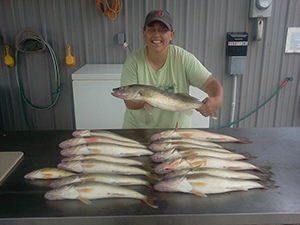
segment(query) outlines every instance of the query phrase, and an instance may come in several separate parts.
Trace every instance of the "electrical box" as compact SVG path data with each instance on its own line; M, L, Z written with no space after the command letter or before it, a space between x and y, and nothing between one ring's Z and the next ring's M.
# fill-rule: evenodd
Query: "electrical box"
M248 33L246 32L228 32L227 35L227 44L226 48L227 52L227 56L245 56L247 55L248 39Z
M248 33L246 32L229 32L227 33L226 42L226 55L228 59L228 65L227 63L228 70L228 74L231 75L244 75L246 56L247 56L248 40Z
M250 0L250 4L249 17L252 18L262 18L271 17L272 5L273 0Z

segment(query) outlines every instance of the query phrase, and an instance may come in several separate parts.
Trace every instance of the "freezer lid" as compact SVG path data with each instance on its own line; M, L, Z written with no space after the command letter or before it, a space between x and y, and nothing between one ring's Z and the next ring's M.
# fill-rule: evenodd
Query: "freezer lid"
M78 70L73 73L72 76L72 80L120 80L121 78L121 74L123 66L123 64L86 64Z

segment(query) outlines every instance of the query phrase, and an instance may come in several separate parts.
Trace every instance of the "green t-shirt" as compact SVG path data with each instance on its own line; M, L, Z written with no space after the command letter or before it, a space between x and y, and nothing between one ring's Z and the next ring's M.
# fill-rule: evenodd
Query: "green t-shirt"
M200 88L205 82L211 73L208 71L194 55L177 46L170 44L168 48L168 54L167 59L163 67L157 71L152 68L148 60L146 53L146 46L135 51L127 58L122 71L121 82L121 86L125 86L133 84L141 84L154 86L164 91L167 91L173 93L189 93L189 85ZM139 110L134 110L126 109L123 126L124 129L139 128L174 128L177 121L180 128L187 128L191 127L191 117L181 112L172 112L161 110L157 108L152 108L152 115L148 114L144 108Z

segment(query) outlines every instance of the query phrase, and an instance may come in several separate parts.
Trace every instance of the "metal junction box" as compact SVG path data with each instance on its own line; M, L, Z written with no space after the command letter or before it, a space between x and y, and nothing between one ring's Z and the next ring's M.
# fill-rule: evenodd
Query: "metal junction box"
M226 44L227 42L226 51L226 55L229 56L245 56L247 55L248 39L248 33L246 32L228 32L227 35Z

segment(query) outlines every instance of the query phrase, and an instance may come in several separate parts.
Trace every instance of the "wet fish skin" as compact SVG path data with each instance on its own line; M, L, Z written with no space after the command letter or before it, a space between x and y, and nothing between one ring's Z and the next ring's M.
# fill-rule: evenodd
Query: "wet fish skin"
M182 137L178 137L180 138L167 138L161 139L153 143L187 143L201 146L217 148L222 148L223 150L223 147L219 144L208 141L204 141L190 138Z
M183 137L186 138L190 138L204 141L219 142L226 142L247 143L251 143L243 139L238 139L228 135L219 134L201 130L195 129L177 129L177 127L173 130L168 130L158 133L155 134L150 137L150 140L153 142L157 141L161 139L170 138L179 138Z
M268 173L268 172L258 167L247 162L239 161L228 160L215 158L213 157L191 156L190 157L184 158L180 158L172 160L167 161L157 165L154 169L155 173L160 174L165 174L175 170L180 170L198 168L213 168L219 169L242 170L254 170L258 171L262 173Z
M63 149L60 151L61 155L66 156L77 155L81 155L98 154L114 156L119 157L138 156L149 155L153 155L152 151L148 150L149 149L130 147L113 144L105 143L88 143L90 144L85 144L73 147Z
M183 177L177 177L162 181L161 181L154 185L154 189L158 191L165 192L181 192L194 194L198 196L205 197L209 194L214 194L230 192L235 191L247 191L254 188L267 189L275 188L272 181L265 185L263 183L255 181L225 178L207 175L200 175L196 174L192 175Z
M122 141L106 137L97 137L93 136L91 137L82 137L69 139L61 142L59 145L60 148L66 148L75 146L83 144L94 143L107 143L120 145L134 147L143 148L147 148L145 145L137 143L126 141Z
M48 191L44 196L46 199L51 200L75 199L77 199L87 204L91 204L90 200L94 199L113 198L128 198L137 199L141 200L149 206L154 208L158 208L155 201L158 199L155 197L147 196L140 193L131 189L114 185L97 182L82 182L80 183L76 183L68 185L55 189Z
M233 160L237 160L246 159L244 158L246 157L241 154L228 152L220 152L214 151L207 149L188 149L184 150L184 149L179 150L174 148L170 150L166 151L157 152L150 156L150 159L154 162L163 162L167 160L175 159L184 157L195 156L203 156L214 157L224 159Z
M162 151L169 150L174 148L179 149L185 149L190 148L197 149L195 148L201 149L205 149L213 151L224 152L230 153L230 150L229 150L222 148L211 147L207 146L203 146L195 144L182 142L172 143L165 142L161 142L157 141L159 142L155 142L149 145L148 148L152 151L156 152L158 151Z
M130 138L128 138L110 131L102 130L77 130L72 133L73 137L95 137L93 136L100 137L105 137L118 140L121 141L127 142L131 142L140 144L141 143L137 141Z
M143 162L129 158L125 158L110 156L106 155L93 154L89 155L73 155L69 157L66 157L62 159L62 162L74 161L91 160L96 160L100 161L111 162L123 165L132 165L145 167L149 168L147 166L143 164Z
M24 177L26 179L34 180L35 179L56 179L58 178L70 176L75 174L75 173L68 171L56 168L48 167L44 168L42 168L31 172L26 174Z
M175 112L182 112L188 115L191 115L193 109L197 109L203 105L204 103L200 101L200 100L185 93L172 93L163 91L153 86L148 85L144 85L134 84L135 85L121 86L123 87L114 88L111 94L115 97L120 98L125 100L138 101L146 101L145 107L146 111L151 114L151 109L149 105L152 107L156 107L160 109ZM216 119L216 113L211 117Z
M110 162L99 161L95 160L82 160L84 161L79 161L61 162L57 167L61 169L68 170L73 172L82 173L109 173L113 174L132 175L143 175L153 179L157 179L151 173L151 172L145 170L137 167L131 166L125 166L123 165Z
M50 184L50 187L54 188L58 188L62 186L80 182L91 182L89 181L101 182L116 185L127 185L125 186L132 185L142 185L147 187L152 188L152 187L148 181L138 178L135 177L116 174L96 173L81 173L83 174L74 175L56 180Z
M195 168L197 169L181 170L176 170L171 172L164 175L163 179L169 179L175 177L180 177L188 175L197 174L209 175L226 178L230 178L248 180L258 180L265 181L269 179L270 179L271 175L269 174L261 174L257 175L250 173L242 171L236 171L225 169L205 168Z

